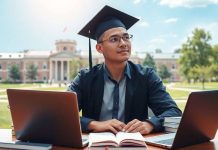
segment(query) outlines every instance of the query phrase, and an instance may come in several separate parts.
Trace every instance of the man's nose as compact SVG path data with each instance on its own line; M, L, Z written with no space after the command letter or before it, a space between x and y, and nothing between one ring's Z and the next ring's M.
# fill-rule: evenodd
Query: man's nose
M119 45L121 46L125 45L123 46L126 46L126 41L122 39L124 38L120 38Z

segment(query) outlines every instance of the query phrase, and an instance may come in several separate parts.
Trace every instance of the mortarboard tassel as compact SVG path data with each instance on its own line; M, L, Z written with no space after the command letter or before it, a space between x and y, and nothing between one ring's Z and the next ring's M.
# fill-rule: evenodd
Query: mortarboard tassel
M91 45L91 40L89 35L89 68L91 71L92 67L92 58ZM90 30L89 33L90 35Z

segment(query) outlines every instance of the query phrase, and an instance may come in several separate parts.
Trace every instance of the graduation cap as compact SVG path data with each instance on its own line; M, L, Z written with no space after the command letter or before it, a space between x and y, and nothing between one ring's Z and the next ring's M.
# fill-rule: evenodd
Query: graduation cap
M131 26L135 24L139 19L136 18L118 10L106 5L96 14L97 15L84 26L78 34L79 34L88 38L89 38L89 65L90 69L92 68L92 64L91 45L91 39L96 40L98 41L99 37L106 31L109 29L118 27L122 27L128 30Z

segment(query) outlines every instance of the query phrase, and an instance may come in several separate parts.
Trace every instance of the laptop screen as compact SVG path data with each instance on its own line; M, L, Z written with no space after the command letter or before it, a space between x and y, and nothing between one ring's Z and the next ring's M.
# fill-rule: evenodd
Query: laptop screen
M10 109L11 111L12 119L17 140L43 143L47 143L59 146L76 147L82 147L81 129L80 124L79 114L77 101L77 97L76 93L70 92L44 91L9 89L7 91Z
M192 92L189 96L183 115L177 131L176 133L166 134L161 135L152 137L145 138L145 141L149 144L150 144L162 147L175 149L195 144L206 142L214 138L217 131L218 123L217 115L218 113L218 90L215 90L211 91L206 91ZM171 144L167 143L171 141Z

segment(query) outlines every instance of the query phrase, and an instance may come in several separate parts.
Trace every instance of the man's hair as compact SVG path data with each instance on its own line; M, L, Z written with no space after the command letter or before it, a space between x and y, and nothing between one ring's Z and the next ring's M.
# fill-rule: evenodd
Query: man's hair
M95 40L97 40L97 44L101 43L103 39L104 35L104 33L103 33L99 36L99 38Z

